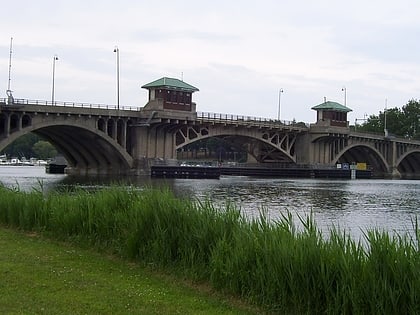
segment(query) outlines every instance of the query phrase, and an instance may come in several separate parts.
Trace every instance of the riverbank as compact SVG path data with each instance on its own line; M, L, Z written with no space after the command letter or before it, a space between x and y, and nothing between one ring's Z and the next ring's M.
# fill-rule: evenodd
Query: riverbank
M204 286L198 286L170 275L156 272L138 265L65 243L54 242L43 237L36 233L25 233L0 227L0 268L1 272L0 291L0 313L5 314L196 314L258 314L259 312L233 299L227 299Z
M4 224L39 233L49 237L91 247L131 260L182 275L194 281L209 283L215 289L239 296L246 300L259 305L268 311L278 313L347 314L419 314L420 271L419 232L417 225L416 238L399 235L393 235L377 230L365 231L365 246L337 230L331 230L330 238L323 238L310 217L301 219L302 229L297 229L290 214L284 213L277 222L270 222L262 213L259 219L247 220L231 205L218 209L209 202L198 202L176 198L168 190L136 189L111 187L92 193L81 191L44 194L36 191L27 193L0 188L0 221Z

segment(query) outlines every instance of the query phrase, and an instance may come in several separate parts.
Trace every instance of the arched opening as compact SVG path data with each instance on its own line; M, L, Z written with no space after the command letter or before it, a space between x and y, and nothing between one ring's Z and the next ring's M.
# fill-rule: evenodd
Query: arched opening
M13 132L19 129L19 116L16 114L12 114L10 117L10 132Z
M358 163L362 164L366 164L368 169L372 171L372 175L375 177L381 177L385 176L388 172L388 166L386 162L381 156L381 155L372 148L368 146L362 145L356 145L346 149L338 158L334 163L347 164L356 164Z
M30 116L26 114L22 116L22 127L24 128L30 126L31 126L32 120Z
M99 118L101 119L98 119L97 126L100 131L105 132L106 132L106 124L104 119L103 118Z
M101 134L96 131L69 125L54 125L52 126L44 127L36 130L35 132L41 134L59 148L60 151L69 163L70 173L87 174L120 174L130 171L132 160L125 151L115 146L105 134Z
M112 138L114 138L115 134L114 136L114 129L115 121L112 119L108 119L107 124L107 135Z
M409 153L405 156L402 158L397 167L398 170L401 175L402 178L411 179L420 179L420 151L415 151L410 153Z
M133 154L133 137L134 137L133 133L134 131L132 127L131 129L131 126L133 123L131 119L129 119L126 124L126 130L127 128L126 135L126 149L128 153L132 156Z
M46 139L40 135L33 132L29 132L17 138L6 146L1 152L2 155L6 155L6 159L16 158L22 161L30 161L31 163L35 163L35 161L42 160L46 161L47 160L53 158L57 155L57 149Z
M7 117L5 114L1 113L0 116L0 136L6 136Z
M189 137L189 142L185 145L178 146L177 151L177 159L182 160L195 159L205 161L214 161L226 163L258 163L285 164L290 165L295 164L291 157L271 144L251 137L232 135L220 135L212 137Z
M209 162L232 162L243 163L247 162L247 150L245 146L239 142L233 143L228 138L220 137L209 137L192 142L177 149L177 160L199 160Z
M124 140L125 136L124 137L125 131L125 125L123 120L122 119L118 119L117 122L117 141L120 145L125 146Z
M32 134L38 135L42 140L46 140L55 147L58 152L68 161L66 172L74 174L125 174L129 173L133 164L133 159L124 149L119 146L115 146L115 143L105 134L96 130L96 128L92 130L84 127L75 126L71 124L67 125L62 124L60 125L52 125L41 127L29 133L24 129L14 132L10 136L0 139L0 150L6 148L18 140Z

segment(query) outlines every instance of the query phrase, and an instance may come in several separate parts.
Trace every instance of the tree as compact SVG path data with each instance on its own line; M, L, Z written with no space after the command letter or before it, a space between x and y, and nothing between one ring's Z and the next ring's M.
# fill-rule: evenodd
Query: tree
M405 123L405 134L410 138L420 140L420 102L416 100L410 100L402 109L403 113L406 118Z
M383 133L386 128L388 133L394 135L410 139L420 139L420 128L419 124L420 116L420 103L416 100L410 100L407 104L400 109L396 107L388 109L383 112L381 112L377 115L371 115L361 126L357 126L357 130L368 132Z
M44 141L43 140L36 142L33 146L33 150L38 158L46 160L46 159L51 158L57 155L57 151L48 141Z
M35 143L40 140L40 137L33 133L29 133L17 139L3 150L2 153L5 154L10 157L25 157L29 158L35 156L35 154L32 148L33 148L34 143Z

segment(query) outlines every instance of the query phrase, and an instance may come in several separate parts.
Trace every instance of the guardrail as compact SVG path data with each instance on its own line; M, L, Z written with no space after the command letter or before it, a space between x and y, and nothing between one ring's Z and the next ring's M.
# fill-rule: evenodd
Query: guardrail
M304 128L310 128L308 123L292 121L280 120L270 118L256 117L240 115L226 114L221 113L201 112L197 112L197 118L203 120L211 121L230 122L238 122L251 123L268 124L277 126L281 125L286 126L292 126Z
M310 128L308 123L292 121L280 120L270 118L256 117L241 115L206 112L197 112L197 119L221 122L236 122L264 124L274 126L291 126L305 128ZM132 106L121 106L104 104L84 103L71 102L38 100L22 99L14 99L11 104L7 98L0 98L0 105L35 105L64 107L87 108L114 110L137 111L142 110L142 107Z
M7 105L37 105L52 106L71 107L90 108L101 109L116 110L120 110L137 111L141 110L141 107L133 106L122 106L102 104L84 103L71 102L55 101L54 102L41 100L18 99L14 98L13 103L9 103L7 98L0 99L0 104Z

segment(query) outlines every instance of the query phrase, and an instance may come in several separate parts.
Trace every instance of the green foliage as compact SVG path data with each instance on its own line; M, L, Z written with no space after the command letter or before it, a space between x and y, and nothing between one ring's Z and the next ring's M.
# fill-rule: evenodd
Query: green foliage
M216 160L230 160L238 162L246 162L247 158L247 152L246 145L242 144L239 141L233 142L226 139L215 137L212 137L204 139L195 141L185 146L177 152L187 151L188 152L192 152L192 158L206 158L210 158ZM178 158L180 159L184 159L183 155L179 153ZM203 152L200 155L199 152Z
M31 157L35 157L35 152L34 154L33 147L34 143L35 143L40 140L39 136L33 133L29 133L17 139L12 143L5 148L2 152L2 154L7 154L7 156L12 157L25 157L29 158Z
M415 100L410 100L402 109L405 119L405 125L404 134L414 139L420 140L420 102Z
M259 219L246 220L239 211L229 204L223 209L216 208L209 202L202 203L175 198L171 192L148 189L140 191L134 189L112 187L92 193L79 191L70 194L54 193L43 195L41 191L28 193L9 190L5 188L0 188L0 223L41 232L52 237L94 247L149 265L176 271L195 280L208 281L219 290L236 294L275 313L334 314L420 314L420 232L416 223L416 237L400 236L374 230L366 232L364 245L335 229L331 230L329 238L324 239L311 218L300 218L302 228L296 228L290 212L276 222L270 222L263 211Z
M53 157L57 155L57 150L47 141L42 140L39 136L34 133L29 133L22 136L17 139L12 143L5 148L1 153L5 154L9 157L24 157L29 158L34 157L40 159L47 159Z
M35 154L36 157L40 159L44 159L45 160L53 157L57 155L57 151L48 141L44 141L40 140L34 144L32 149Z
M367 118L366 122L361 125L356 126L358 131L362 131L378 133L384 133L385 128L391 134L401 137L420 140L420 102L416 100L410 100L407 104L400 109L396 107L388 109L387 110L376 115L372 115ZM386 126L384 125L386 120Z

